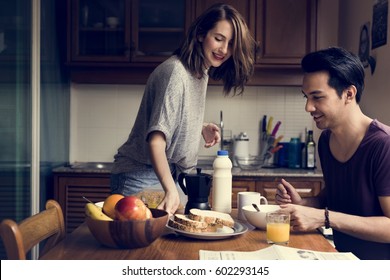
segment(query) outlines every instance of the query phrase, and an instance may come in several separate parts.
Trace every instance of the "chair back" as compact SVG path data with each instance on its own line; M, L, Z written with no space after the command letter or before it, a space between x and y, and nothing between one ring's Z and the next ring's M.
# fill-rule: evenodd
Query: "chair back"
M54 200L48 200L46 203L46 209L17 223L10 219L3 220L0 225L0 232L6 251L8 260L25 260L28 252L36 245L43 241L45 241L44 247L41 253L43 255L65 237L65 230L63 213L59 204Z

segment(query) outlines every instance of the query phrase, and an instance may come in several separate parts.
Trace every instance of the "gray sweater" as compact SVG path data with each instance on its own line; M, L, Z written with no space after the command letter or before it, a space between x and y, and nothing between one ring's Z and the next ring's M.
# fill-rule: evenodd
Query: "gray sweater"
M166 151L167 158L170 164L176 164L180 172L187 172L196 165L201 137L201 131L203 122L208 76L206 75L202 78L195 77L187 70L176 56L172 56L156 68L150 76L148 80L135 123L127 141L118 149L118 153L115 156L115 163L112 172L114 174L126 172L142 169L142 166L151 164L147 141L149 133L156 131L161 131L165 135L167 144Z

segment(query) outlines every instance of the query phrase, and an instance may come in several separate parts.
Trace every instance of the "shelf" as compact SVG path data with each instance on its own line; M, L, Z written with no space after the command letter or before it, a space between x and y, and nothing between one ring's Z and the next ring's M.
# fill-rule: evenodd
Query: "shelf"
M161 32L180 33L184 32L184 29L182 28L170 28L152 27L140 27L139 30L139 32L151 33L154 32Z
M80 32L124 32L124 28L122 27L115 28L105 27L82 27L84 28L80 28Z

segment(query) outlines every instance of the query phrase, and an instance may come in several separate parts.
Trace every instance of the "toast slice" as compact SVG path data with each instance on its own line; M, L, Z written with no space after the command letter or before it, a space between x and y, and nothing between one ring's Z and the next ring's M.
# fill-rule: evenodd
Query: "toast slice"
M215 224L232 228L234 228L234 221L232 217L229 214L210 210L202 210L194 208L189 210L188 218L192 220L201 222L205 222L208 224Z
M209 224L205 222L201 221L197 221L190 219L189 219L187 215L179 214L175 214L173 218L175 222L184 225L188 227L200 229L206 229Z
M172 219L169 219L167 224L173 228L184 231L194 233L209 233L216 232L217 230L217 226L215 225L208 225L204 228L194 227L193 226L180 223Z

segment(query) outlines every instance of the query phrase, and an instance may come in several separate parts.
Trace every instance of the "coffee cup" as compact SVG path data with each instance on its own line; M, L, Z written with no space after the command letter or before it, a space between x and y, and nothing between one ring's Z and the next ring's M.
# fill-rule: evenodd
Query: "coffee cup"
M237 195L238 218L238 219L242 220L246 220L242 207L249 205L256 204L268 204L268 203L267 199L258 192L238 192Z

